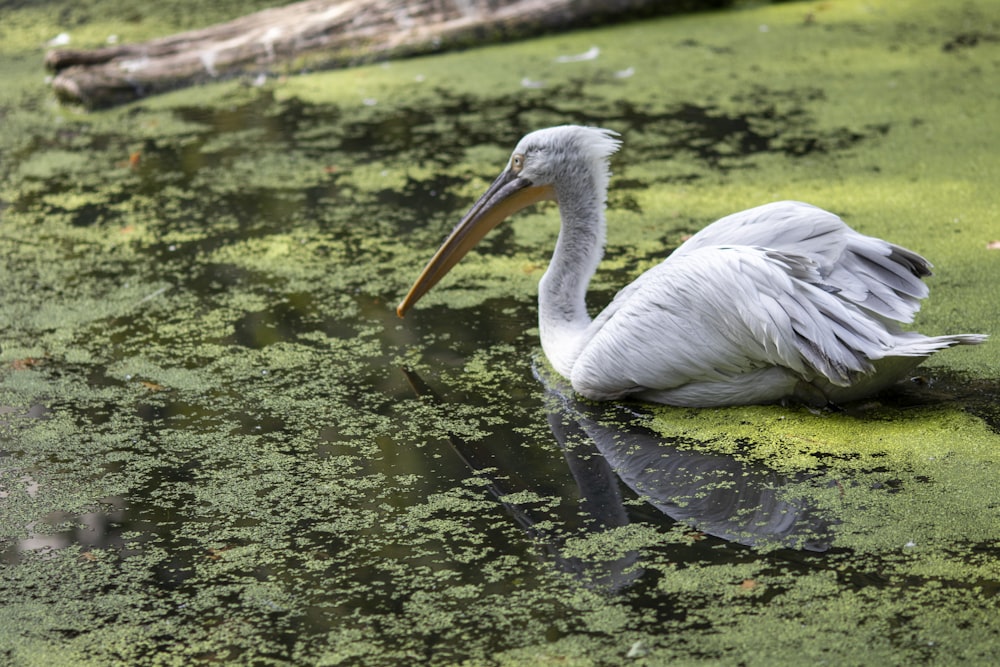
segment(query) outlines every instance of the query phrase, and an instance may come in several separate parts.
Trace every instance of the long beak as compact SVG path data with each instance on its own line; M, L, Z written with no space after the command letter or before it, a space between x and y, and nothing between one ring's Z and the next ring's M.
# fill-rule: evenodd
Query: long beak
M554 189L550 186L535 186L528 180L519 176L514 172L506 169L494 182L453 230L426 266L396 310L398 317L404 317L407 311L464 257L486 234L509 216L530 205L546 199L555 199Z

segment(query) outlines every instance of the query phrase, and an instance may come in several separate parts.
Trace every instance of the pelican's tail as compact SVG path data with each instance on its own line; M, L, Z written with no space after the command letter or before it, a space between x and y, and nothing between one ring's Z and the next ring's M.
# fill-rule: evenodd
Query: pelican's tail
M820 377L807 385L801 382L796 388L796 397L811 396L803 402L813 403L818 389L826 403L840 404L865 398L888 388L906 377L927 357L940 350L959 345L976 345L986 341L987 336L978 334L964 334L927 337L915 332L898 332L896 336L897 345L887 351L884 357L873 360L873 371L856 377L850 385L838 386Z
M925 357L929 356L935 352L958 345L976 345L985 342L989 336L982 334L962 334L927 337L915 332L897 333L896 340L896 345L887 352L886 356Z

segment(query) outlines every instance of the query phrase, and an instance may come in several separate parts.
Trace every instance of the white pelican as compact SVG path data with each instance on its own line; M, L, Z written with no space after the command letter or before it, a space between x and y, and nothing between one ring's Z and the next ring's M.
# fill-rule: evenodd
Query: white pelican
M590 127L560 126L528 133L517 145L505 169L442 244L396 310L400 317L447 273L485 234L514 212L541 200L556 200L562 219L553 257L539 284L539 324L542 347L550 363L581 395L598 401L631 397L666 404L697 407L768 403L794 398L815 405L860 399L897 382L931 353L955 345L981 343L987 336L968 334L929 337L901 329L898 323L911 322L928 290L921 279L930 274L930 263L910 250L854 231L835 215L799 201L776 202L724 217L695 234L662 262L625 287L594 320L588 315L584 295L603 254L605 239L604 209L609 178L608 158L621 146L614 131Z

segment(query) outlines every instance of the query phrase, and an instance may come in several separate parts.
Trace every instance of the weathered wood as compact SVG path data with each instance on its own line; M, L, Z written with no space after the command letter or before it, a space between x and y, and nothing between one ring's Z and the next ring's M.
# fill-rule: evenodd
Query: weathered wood
M109 106L189 84L243 73L291 71L299 68L338 67L379 58L424 53L464 44L498 40L593 21L613 15L678 4L659 0L306 0L294 4L268 9L230 21L141 43L86 50L53 50L46 55L46 65L56 73L51 85L60 99L93 107Z

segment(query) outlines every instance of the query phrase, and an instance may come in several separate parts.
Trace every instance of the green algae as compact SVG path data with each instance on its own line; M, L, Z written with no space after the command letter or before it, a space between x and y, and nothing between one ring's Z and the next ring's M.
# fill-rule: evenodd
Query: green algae
M950 351L927 363L925 383L838 414L778 406L697 411L660 408L641 420L674 447L773 472L778 498L813 510L830 524L827 552L807 552L764 542L749 547L698 532L698 521L674 521L622 486L613 518L592 510L578 467L602 456L556 445L552 432L573 418L550 413L532 376L535 288L559 224L552 206L524 213L490 237L402 323L391 309L443 236L499 170L522 132L561 121L595 123L622 131L625 147L615 159L607 259L595 282L594 306L713 218L775 198L802 198L842 214L851 224L929 255L937 270L917 327L931 333L999 330L993 288L997 281L997 136L982 130L997 108L998 27L986 3L802 3L644 22L437 57L269 81L258 88L237 80L160 96L123 109L87 115L55 108L41 84L41 45L65 29L78 45L140 39L229 17L257 6L160 4L124 21L104 4L54 3L6 11L0 42L11 95L0 106L3 326L0 332L0 543L4 554L0 654L14 664L432 664L503 665L901 663L994 663L999 650L997 345ZM601 55L590 62L555 62L596 45ZM431 387L414 392L415 372Z
M812 413L796 407L787 408L770 406L727 408L707 414L664 407L659 408L654 423L663 435L670 438L685 438L697 442L711 443L712 450L736 453L763 461L770 467L796 470L813 468L828 460L844 457L886 458L888 463L907 466L916 459L941 458L957 452L967 458L986 460L995 455L990 438L992 431L982 420L957 407L937 405L891 407L872 404L852 413Z
M862 552L882 553L896 549L947 550L960 543L991 545L1000 526L994 513L982 509L994 503L992 488L998 474L994 432L978 418L955 408L925 406L920 408L870 410L862 417L828 414L817 415L775 408L723 410L707 418L660 410L652 424L668 438L681 438L713 452L728 452L742 460L760 461L774 470L812 471L808 483L786 487L785 494L813 498L822 506L852 509L848 512L837 510L843 521L835 528L835 543ZM954 576L965 569L953 561Z

